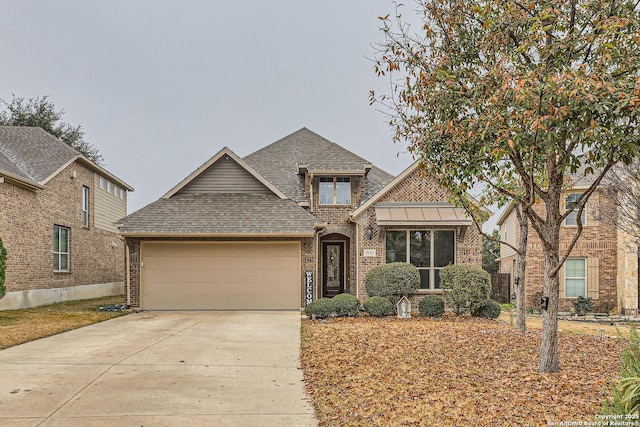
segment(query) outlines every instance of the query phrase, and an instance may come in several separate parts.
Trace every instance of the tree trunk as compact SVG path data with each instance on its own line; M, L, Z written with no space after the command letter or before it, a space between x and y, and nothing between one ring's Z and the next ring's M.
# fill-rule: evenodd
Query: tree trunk
M518 247L520 252L518 256L516 271L516 276L518 279L518 283L515 287L516 301L516 310L517 316L516 325L516 329L522 332L526 332L526 294L525 290L526 258L528 235L528 218L523 214L518 216L519 226L520 230L519 243Z
M548 297L548 304L547 309L542 311L543 326L540 352L539 373L557 373L559 368L558 359L558 320L559 290L559 277L558 270L559 260L561 215L559 206L561 190L561 184L556 184L555 191L549 190L546 206L546 222L541 230L546 244L543 244L544 269L543 290L543 298ZM553 188L553 184L549 186Z

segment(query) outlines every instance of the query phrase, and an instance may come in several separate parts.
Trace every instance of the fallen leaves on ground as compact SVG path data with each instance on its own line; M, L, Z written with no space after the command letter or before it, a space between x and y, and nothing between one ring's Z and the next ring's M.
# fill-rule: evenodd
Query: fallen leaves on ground
M123 315L126 312L105 312L99 311L99 307L118 304L123 302L123 296L115 296L96 299L75 301L68 302L28 309L5 311L0 311L0 349L6 348L91 324L99 322Z
M303 321L301 361L307 389L312 398L321 426L468 426L539 426L563 422L593 422L607 397L620 369L619 357L623 346L617 339L559 333L560 372L553 374L538 374L540 331L532 331L522 334L502 322L474 318L446 316L440 319L419 318L409 319L360 317L322 322Z

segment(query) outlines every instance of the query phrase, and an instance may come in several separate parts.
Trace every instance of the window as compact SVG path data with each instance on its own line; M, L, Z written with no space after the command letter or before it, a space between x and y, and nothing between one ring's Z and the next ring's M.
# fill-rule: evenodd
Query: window
M119 187L114 184L113 189L113 193L116 197L118 196L119 188Z
M568 211L574 208L578 199L581 195L581 193L572 193L567 195L566 200L565 206L565 210ZM565 219L565 225L572 226L577 226L577 215L578 211L576 207L576 209L570 213ZM582 224L586 226L586 208L582 210L581 220Z
M59 272L65 272L69 271L69 229L61 226L55 225L54 228L53 251L53 259L54 271Z
M111 193L112 191L112 185L110 181L107 181L107 185L106 188L108 193Z
M321 177L319 180L319 203L325 205L351 205L351 187L350 178L346 177L336 177L332 178L326 177Z
M584 296L586 295L586 258L570 258L565 261L565 296L569 298L573 297Z
M105 181L103 177L101 175L99 178L99 188L101 189L105 189Z
M89 226L89 188L83 185L82 190L82 222L83 226L88 228Z
M440 270L447 265L455 264L455 232L451 230L388 230L386 234L386 262L409 262L418 268L421 278L420 289L440 289Z
M124 200L124 190L122 189L119 190L119 195L120 199Z

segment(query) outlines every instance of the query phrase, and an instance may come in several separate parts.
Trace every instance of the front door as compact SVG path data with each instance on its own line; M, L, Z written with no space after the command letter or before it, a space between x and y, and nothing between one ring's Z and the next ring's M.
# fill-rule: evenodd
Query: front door
M322 245L323 265L322 269L323 283L323 297L332 297L344 292L345 276L344 274L345 270L344 266L345 242L324 242Z

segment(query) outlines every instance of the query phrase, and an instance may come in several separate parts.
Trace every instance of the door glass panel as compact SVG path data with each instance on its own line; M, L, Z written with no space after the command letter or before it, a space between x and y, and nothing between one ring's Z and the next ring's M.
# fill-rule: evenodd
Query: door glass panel
M341 262L340 245L326 244L326 257L325 261L326 275L326 285L327 289L340 289L341 285Z

